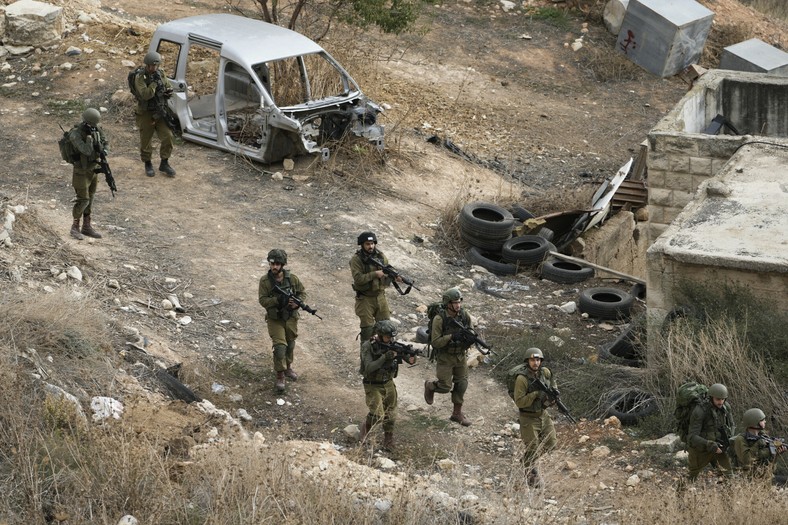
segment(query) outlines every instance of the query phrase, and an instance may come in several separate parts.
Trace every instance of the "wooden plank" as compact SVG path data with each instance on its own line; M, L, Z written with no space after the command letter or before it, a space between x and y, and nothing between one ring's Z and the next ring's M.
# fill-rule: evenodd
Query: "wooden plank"
M646 165L648 150L648 141L646 138L640 145L640 150L637 157L630 179L634 181L642 180L646 171Z
M548 251L549 255L565 261L573 262L583 266L591 267L597 270L605 272L622 278L626 280L641 284L646 285L646 281L637 277L592 263L585 260L569 256L553 251Z

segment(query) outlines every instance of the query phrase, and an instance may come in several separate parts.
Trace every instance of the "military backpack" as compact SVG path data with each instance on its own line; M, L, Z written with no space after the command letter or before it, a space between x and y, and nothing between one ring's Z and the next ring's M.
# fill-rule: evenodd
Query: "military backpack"
M674 416L676 423L676 432L683 443L686 443L689 427L691 414L695 407L708 400L708 386L694 382L688 382L681 385L676 392L676 406L674 412Z
M506 384L507 382L507 390L510 397L513 401L515 398L515 387L516 381L518 376L523 375L527 372L528 368L528 363L522 363L511 368L507 373Z
M130 91L134 96L137 101L142 102L143 100L140 95L136 88L136 83L135 83L137 75L144 72L144 67L140 66L133 70L128 73L127 80Z
M68 130L63 130L63 136L58 140L58 144L62 160L72 164L75 162L79 161L79 153L69 138L71 131L79 127L78 123Z

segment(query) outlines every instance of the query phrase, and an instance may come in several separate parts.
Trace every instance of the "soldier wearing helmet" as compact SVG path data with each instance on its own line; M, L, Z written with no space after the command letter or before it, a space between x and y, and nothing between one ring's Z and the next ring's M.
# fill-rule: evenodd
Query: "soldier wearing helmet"
M538 348L533 347L526 350L525 358L527 369L524 374L518 375L515 382L514 401L519 410L519 418L521 438L526 449L520 461L525 468L528 485L536 487L542 484L535 464L538 457L554 448L557 442L556 434L553 422L547 408L551 404L546 393L533 385L538 381L551 388L557 389L554 376L548 368L543 366L544 353Z
M393 436L398 396L396 386L393 380L398 375L398 363L397 354L395 350L386 346L395 343L397 332L397 325L392 320L380 320L374 324L372 338L363 342L360 351L360 372L363 376L363 383L368 414L360 429L360 440L364 440L375 425L382 424L384 435L383 448L390 450L394 447ZM407 361L410 365L415 363L415 357L411 356Z
M155 176L152 161L153 147L152 143L154 134L158 137L160 144L160 160L159 171L170 177L174 177L177 173L170 165L168 161L173 151L173 133L166 123L161 108L166 105L166 100L173 94L173 89L169 79L159 69L162 59L160 54L155 51L149 51L143 59L144 67L138 68L134 81L134 88L138 101L136 112L136 122L139 130L140 140L140 156L144 164L146 175L150 177Z
M435 394L451 393L453 408L450 420L469 427L472 422L463 414L464 395L468 386L468 376L467 351L473 342L466 338L463 328L473 329L473 322L469 314L462 307L463 296L459 288L454 287L445 291L442 296L442 306L437 315L432 318L430 328L430 343L435 352L437 380L426 380L424 387L424 398L427 404L433 404ZM460 326L453 322L455 319Z
M690 414L687 438L688 456L689 480L694 481L702 470L709 464L720 469L724 475L730 476L732 472L730 458L725 452L728 448L729 440L733 435L734 425L730 406L727 402L728 390L723 384L717 383L710 386L707 400L696 405Z
M766 415L761 409L753 408L746 411L743 416L744 431L731 440L736 468L747 475L773 476L777 456L786 452L786 445L783 440L772 438L766 434Z
M101 152L108 153L109 149L109 143L103 130L99 125L101 114L97 109L89 108L82 113L82 122L70 130L68 139L75 153L74 157L72 177L72 185L76 193L76 197L72 212L73 221L70 230L70 236L80 241L86 236L94 238L103 237L93 227L91 221L93 202L98 183L98 174L96 170L99 166L98 162ZM84 220L80 229L80 219Z
M260 305L266 310L266 321L269 335L272 341L273 349L273 364L276 375L275 387L278 392L284 391L286 378L294 381L298 379L298 375L292 368L295 344L298 333L299 306L290 297L276 290L275 285L288 293L294 295L302 301L306 301L306 292L299 278L294 274L284 268L287 263L287 253L281 249L273 249L268 252L267 259L269 270L259 281L258 297Z
M372 336L375 322L390 318L390 311L385 293L386 288L390 286L392 281L378 266L368 260L371 256L387 265L388 260L382 251L377 249L377 237L372 231L365 231L358 236L357 241L359 248L350 260L350 267L353 280L352 286L356 296L355 303L355 312L360 321L360 339L362 344ZM402 281L399 276L397 281Z

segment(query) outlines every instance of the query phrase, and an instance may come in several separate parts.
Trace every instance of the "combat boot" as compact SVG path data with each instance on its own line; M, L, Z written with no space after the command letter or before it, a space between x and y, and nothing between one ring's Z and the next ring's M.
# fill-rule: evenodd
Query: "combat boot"
M394 449L394 444L393 431L387 431L389 432L384 431L384 438L382 446L384 450L393 451Z
M425 401L428 405L432 405L434 401L434 382L427 380L424 384L424 397Z
M150 160L146 161L144 161L144 164L146 176L150 177L154 177L155 173L154 169Z
M81 229L82 234L89 237L99 239L103 236L97 232L91 225L91 219L90 215L83 215L83 225Z
M298 374L288 365L287 369L284 372L285 376L290 379L294 381L298 380Z
M70 236L78 240L83 240L84 238L83 234L80 231L80 224L79 226L80 220L78 219L74 219L70 231Z
M538 488L542 486L541 479L538 472L536 468L532 468L528 471L526 480L529 487Z
M285 390L285 372L283 371L278 371L276 377L276 381L275 386L277 391L281 393Z
M462 404L454 403L454 409L452 415L450 416L450 420L458 423L464 426L471 426L471 421L466 418L462 411Z
M365 440L371 428L373 423L372 418L368 415L365 420L360 427L359 441L362 442Z
M162 172L169 177L175 177L176 172L169 164L167 159L161 159L160 165L158 169Z

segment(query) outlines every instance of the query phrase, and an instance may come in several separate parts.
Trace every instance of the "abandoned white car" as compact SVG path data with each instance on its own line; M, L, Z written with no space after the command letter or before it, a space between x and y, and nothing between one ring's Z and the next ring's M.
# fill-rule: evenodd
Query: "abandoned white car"
M293 31L257 20L226 14L212 14L179 19L160 25L153 36L149 49L160 53L163 58L162 69L171 81L175 91L168 104L179 120L184 139L239 154L268 164L304 154L320 153L326 160L330 155L326 142L339 139L349 132L368 140L380 151L384 146L384 127L376 123L380 107L367 99L351 76L317 43Z

